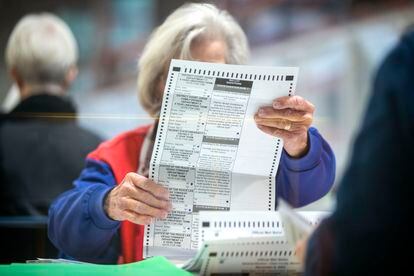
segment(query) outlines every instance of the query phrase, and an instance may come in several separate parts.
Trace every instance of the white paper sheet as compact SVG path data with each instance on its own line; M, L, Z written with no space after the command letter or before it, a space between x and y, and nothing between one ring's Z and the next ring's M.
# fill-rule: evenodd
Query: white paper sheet
M198 225L197 212L204 210L273 210L275 205L276 186L275 179L283 146L282 140L264 133L258 129L253 119L254 115L260 106L271 105L273 99L294 94L298 72L298 68L290 67L265 67L230 65L178 60L172 60L166 84L154 149L150 165L150 178L169 189L174 209L165 220L158 220L145 228L144 257L160 255L175 259L186 256L198 248ZM179 254L177 250L163 250L163 248L183 250Z
M199 233L199 244L209 241L228 239L233 239L249 237L277 236L282 237L288 242L292 243L290 236L291 227L284 219L284 215L278 211L233 211L229 212L203 211L199 215ZM306 224L307 229L312 229L329 213L325 211L296 211L292 209L290 210L296 217L300 217L302 222Z
M286 228L279 212L275 211L233 212L201 211L199 215L199 230L200 234L199 241L200 247L196 256L181 267L187 270L195 272L199 275L223 274L227 273L231 274L266 275L277 275L296 274L301 272L302 268L295 254L295 244L288 239L288 235L291 228ZM321 221L329 212L305 211L297 212L293 210L291 211L308 223L308 227L313 227Z
M278 205L278 213L279 213L284 225L286 239L292 244L296 244L300 240L310 235L314 228L311 221L310 221L304 216L299 213L294 211L294 210L288 203L283 200L279 200Z
M192 267L186 266L182 268L195 273L198 275L222 275L226 274L233 275L291 275L291 273L298 274L302 269L300 264L295 255L294 248L281 237L267 237L244 238L225 240L217 240L204 243L204 250L198 259L194 260Z

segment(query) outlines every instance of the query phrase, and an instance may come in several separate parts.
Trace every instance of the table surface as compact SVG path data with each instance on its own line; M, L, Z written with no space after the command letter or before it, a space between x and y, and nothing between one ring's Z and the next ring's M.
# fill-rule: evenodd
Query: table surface
M187 276L194 275L186 271L176 267L174 264L163 257L154 257L143 261L120 265L109 265L87 264L55 263L27 263L29 264L21 263L15 263L8 265L0 265L0 275L74 275L78 276L87 275L139 275L181 276L179 275Z

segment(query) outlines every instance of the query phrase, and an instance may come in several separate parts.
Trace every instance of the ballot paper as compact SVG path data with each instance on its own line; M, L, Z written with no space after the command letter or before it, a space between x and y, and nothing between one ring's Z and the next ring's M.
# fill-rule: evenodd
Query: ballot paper
M201 211L199 215L199 241L200 247L195 257L186 262L182 267L188 271L195 272L199 275L227 274L236 275L277 275L296 274L302 271L302 267L295 253L295 244L289 240L288 235L291 228L287 228L282 215L279 211L241 211L237 212ZM295 215L300 217L307 222L309 227L314 227L330 213L323 211L299 211L291 210Z
M199 217L200 220L199 229L200 234L199 239L199 245L207 241L251 237L276 236L282 237L288 242L295 244L297 240L292 240L289 235L292 228L297 226L292 227L290 223L286 223L285 216L281 211L233 211L229 212L207 211L201 211ZM315 225L319 224L320 220L329 214L327 211L296 211L292 209L289 211L293 213L295 217L300 217L309 229L313 229Z
M295 245L300 239L306 238L310 235L314 228L311 221L310 221L304 216L297 212L286 202L284 200L280 199L278 203L278 211L280 215L284 225L286 240Z
M198 247L198 212L205 210L237 211L242 210L270 211L275 209L276 187L275 180L284 141L259 130L254 121L254 115L260 106L269 106L276 97L294 95L298 73L298 67L264 67L210 63L179 60L172 60L166 82L155 143L150 165L149 177L158 183L168 188L173 209L166 219L156 221L152 224L145 227L143 254L145 258L161 255L171 259L187 259L195 254Z

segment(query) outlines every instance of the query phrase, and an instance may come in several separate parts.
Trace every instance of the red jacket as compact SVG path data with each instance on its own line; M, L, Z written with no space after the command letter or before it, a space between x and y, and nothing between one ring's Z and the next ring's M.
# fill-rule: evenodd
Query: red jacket
M141 148L147 133L151 126L147 125L124 133L116 138L103 143L94 151L89 154L88 158L106 162L112 169L117 185L121 183L127 173L132 172L137 172L139 159ZM123 221L121 224L121 237L122 255L119 260L119 263L128 263L143 260L143 249L144 227L143 225L138 225L128 221Z

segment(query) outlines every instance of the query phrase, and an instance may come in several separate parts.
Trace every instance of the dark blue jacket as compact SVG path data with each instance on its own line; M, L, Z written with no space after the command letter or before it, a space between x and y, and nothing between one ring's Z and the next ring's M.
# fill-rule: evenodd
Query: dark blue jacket
M413 218L413 205L412 198L414 190L413 175L414 164L413 160L414 152L414 33L409 33L403 37L401 41L385 60L377 73L371 97L362 127L355 142L352 159L338 190L336 209L330 218L324 220L309 240L305 275L407 275L412 273L411 252L413 243L411 222Z

